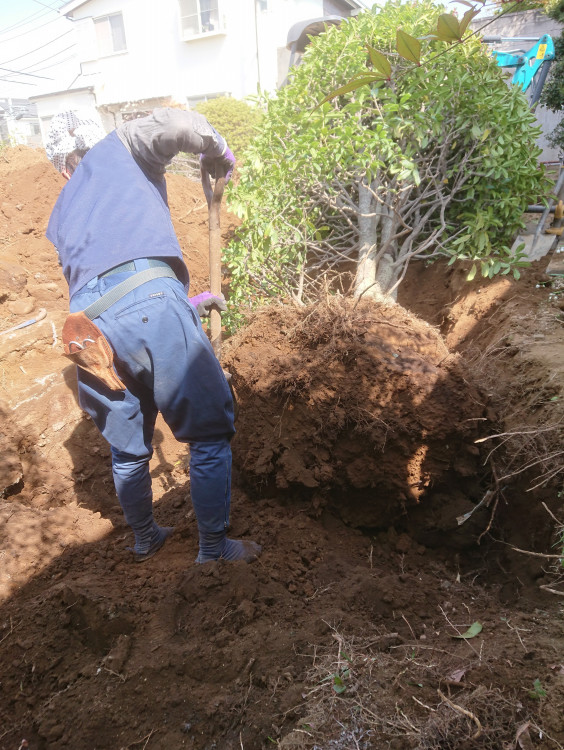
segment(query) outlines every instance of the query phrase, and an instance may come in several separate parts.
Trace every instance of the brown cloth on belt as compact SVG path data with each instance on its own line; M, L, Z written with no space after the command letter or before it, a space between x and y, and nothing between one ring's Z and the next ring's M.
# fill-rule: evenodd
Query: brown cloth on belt
M98 327L82 312L70 313L63 326L62 335L64 350L64 355L75 364L101 380L109 389L117 391L126 389L126 387L117 375L113 367L114 356L111 346Z

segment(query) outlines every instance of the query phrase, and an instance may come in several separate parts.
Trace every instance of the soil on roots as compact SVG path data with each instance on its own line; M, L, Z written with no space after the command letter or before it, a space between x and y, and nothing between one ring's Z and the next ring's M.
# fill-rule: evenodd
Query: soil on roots
M538 586L551 581L551 559L498 553L510 543L542 553L551 552L554 523L541 504L563 518L554 482L526 494L534 473L507 479L497 507L485 504L460 526L456 518L473 509L496 480L474 441L501 430L524 402L531 427L557 417L563 329L558 322L533 330L552 308L536 267L504 288L463 286L446 266L416 267L406 281L402 303L416 312L334 301L303 312L277 307L262 312L226 349L225 367L232 371L240 403L233 478L232 536L256 539L265 551L256 563L194 565L197 549L196 526L190 502L189 453L158 420L151 469L157 522L176 529L161 551L146 564L135 564L126 548L133 541L114 496L108 448L76 404L75 374L60 355L60 333L67 309L67 287L43 231L63 181L41 153L18 147L0 153L0 330L47 312L42 321L0 337L0 750L127 749L261 750L273 747L317 750L527 748L553 750L564 746L564 675L561 600ZM207 287L208 212L199 186L173 174L168 180L171 211L197 294ZM511 338L508 351L471 365L502 334ZM535 384L550 379L552 391L532 400ZM224 240L236 221L223 212ZM482 630L470 639L466 631L478 621ZM476 544L491 519L492 531Z
M303 310L280 306L264 310L237 336L229 341L223 364L231 374L239 407L238 433L233 442L234 460L244 479L255 491L310 498L315 508L329 507L350 524L360 528L381 529L400 522L418 504L430 513L444 504L444 493L449 492L452 531L456 526L455 517L472 508L480 492L479 450L474 443L488 422L483 398L460 362L460 357L450 353L438 331L397 305L387 306L369 302L355 304L345 298L335 298Z

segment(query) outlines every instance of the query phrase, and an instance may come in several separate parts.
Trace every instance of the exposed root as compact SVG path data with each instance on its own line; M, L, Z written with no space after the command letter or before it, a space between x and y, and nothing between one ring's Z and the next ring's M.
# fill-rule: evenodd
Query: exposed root
M477 651L468 663L467 651L463 667L458 655L413 642L393 649L378 642L346 637L332 628L337 647L327 648L315 647L315 657L308 675L309 689L303 694L305 715L281 747L315 750L350 750L358 747L364 750L385 747L419 750L458 750L464 748L495 750L504 747L515 747L518 734L537 726L533 716L523 717L523 705L516 693L506 694L490 684L477 684L470 679L466 682L446 679L445 675L464 674L485 665ZM457 690L455 701L450 695L451 686ZM461 669L452 669L456 662Z
M437 692L440 698L450 706L454 710L459 712L468 717L476 724L477 728L476 732L472 735L470 739L475 740L479 738L483 731L483 728L481 723L477 717L471 712L452 702L448 697L444 695L440 689L437 689Z
M492 441L492 447L485 460L487 464L495 453L499 482L506 483L524 477L530 491L547 486L564 476L564 464L562 446L562 435L564 427L564 403L561 380L556 372L547 372L545 378L533 361L534 354L522 354L535 343L522 337L519 319L511 319L509 328L487 347L468 352L465 357L467 365L472 372L475 380L487 394L503 430L485 437L479 442ZM555 322L553 310L539 308L536 332L553 329ZM515 374L508 387L507 379L503 375L509 367Z

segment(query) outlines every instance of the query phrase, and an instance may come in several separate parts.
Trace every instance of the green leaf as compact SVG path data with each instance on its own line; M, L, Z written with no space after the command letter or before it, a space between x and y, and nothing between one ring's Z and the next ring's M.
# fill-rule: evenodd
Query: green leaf
M475 277L477 271L477 267L474 263L470 271L467 276L467 281L472 281Z
M346 690L346 686L345 686L343 681L338 675L334 675L333 678L333 685L332 685L334 692L338 694L342 694Z
M514 269L513 270L513 276L515 280L519 280L521 275L518 269L516 268Z
M450 42L460 40L461 37L459 21L453 14L441 14L438 19L437 26L437 36L443 41Z
M474 637L478 635L482 631L483 627L480 622L476 621L469 628L464 634L458 635L451 636L458 639L469 639Z
M400 29L398 29L396 34L397 50L400 56L409 61L413 62L418 65L420 65L421 50L421 43L415 38Z
M382 53L370 46L368 46L368 50L373 67L382 75L387 79L389 79L391 75L391 65L387 58Z
M368 85L378 80L385 80L385 78L379 74L376 73L354 78L343 86L335 90L329 94L320 102L314 108L314 110L336 97L349 92L354 91L363 86Z
M463 36L469 24L473 18L479 14L479 11L473 9L465 12L459 24L459 29L461 38Z
M548 692L543 688L541 682L537 677L533 684L533 691L529 692L530 697L539 699L542 697L546 697Z

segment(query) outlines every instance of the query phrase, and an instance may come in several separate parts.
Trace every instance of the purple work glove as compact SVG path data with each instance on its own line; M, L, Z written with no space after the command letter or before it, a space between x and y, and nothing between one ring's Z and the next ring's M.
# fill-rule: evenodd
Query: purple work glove
M230 149L227 147L223 155L219 157L210 157L203 154L200 155L200 163L201 171L207 173L211 178L216 179L217 176L225 176L226 185L231 178L235 164L235 158ZM221 169L216 172L217 167Z
M227 308L225 300L222 296L217 296L208 291L207 291L189 299L190 303L195 307L200 317L209 317L211 309L215 304L220 311L225 312Z

